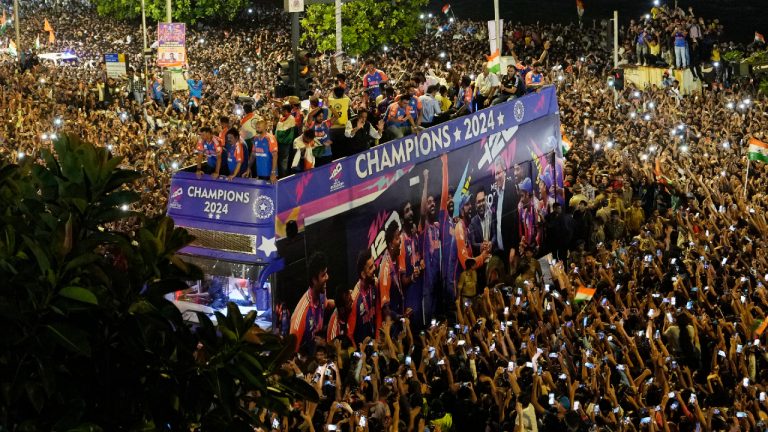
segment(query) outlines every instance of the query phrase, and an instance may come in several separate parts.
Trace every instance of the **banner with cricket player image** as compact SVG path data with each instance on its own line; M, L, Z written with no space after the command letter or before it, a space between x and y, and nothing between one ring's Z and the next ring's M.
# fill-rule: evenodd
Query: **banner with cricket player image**
M294 310L294 320L305 324L299 333L299 348L313 345L307 337L339 338L357 344L376 330L387 317L397 320L407 317L416 329L428 327L433 318L443 319L452 313L457 299L481 294L484 287L503 282L509 273L510 251L520 259L531 259L544 250L542 222L554 203L564 201L562 152L558 115L556 111L424 160L399 166L396 173L386 178L384 190L344 211L304 224L304 249L308 256L318 252L324 255L327 269L323 296L335 299L331 318L323 321L325 329L306 332L306 307ZM296 298L295 290L304 291L320 279L308 274L305 287L280 287L276 295L278 303L282 298ZM473 293L468 286L463 293L459 288L460 274L468 268L476 270L478 282Z

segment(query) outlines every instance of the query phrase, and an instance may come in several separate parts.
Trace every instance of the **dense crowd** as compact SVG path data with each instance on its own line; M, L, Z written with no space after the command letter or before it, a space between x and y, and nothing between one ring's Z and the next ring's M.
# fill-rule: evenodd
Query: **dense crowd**
M510 26L505 32L505 54L513 54L521 67L541 71L544 80L557 85L565 140L572 143L565 168L566 206L537 221L545 230L544 250L516 249L497 267L498 283L479 286L466 270L453 313L435 318L422 332L412 331L407 316L398 322L381 316L381 326L352 344L344 338L320 338L312 351L301 350L285 369L315 385L322 396L320 404L297 402L289 418L261 413L273 430L415 431L488 430L517 431L558 430L766 430L768 418L768 359L764 324L768 307L768 239L766 164L751 163L747 185L745 148L750 139L767 141L766 101L748 84L716 75L701 94L681 95L677 86L614 89L605 85L610 60L608 25L547 24ZM48 51L72 50L82 59L78 66L55 68L43 64L19 74L11 58L0 63L0 140L3 157L35 156L51 142L52 135L70 131L126 157L124 165L144 172L142 210L149 214L164 211L169 177L175 168L198 163L198 147L214 159L199 161L209 173L234 175L216 169L216 136L238 148L273 133L266 147L280 163L248 173L268 180L337 157L495 102L500 96L519 97L515 84L529 84L516 67L494 80L485 69L486 36L483 24L458 20L441 31L419 39L410 47L396 47L332 72L329 57L316 57L317 90L302 113L301 101L274 99L274 64L289 56L287 21L282 13L260 9L244 15L231 27L194 26L188 30L190 91L202 87L199 96L182 93L164 95L163 103L130 82L105 79L99 57L119 45L127 52L141 52L141 29L99 18L86 8L70 5L67 14L54 15L40 4L26 16L24 38L31 41L47 16L56 30L57 41ZM623 30L623 61L693 68L718 62L723 29L688 12L660 7ZM304 151L292 158L295 140L316 141L318 125L327 127L329 153ZM320 258L310 263L313 289L324 292L328 276ZM347 98L353 117L325 111L318 100ZM431 96L439 103L426 119L422 102L414 119L407 100ZM560 259L549 263L552 282L547 284L535 256L550 252ZM373 271L365 258L359 267L361 285L369 284ZM251 136L235 128L245 116L255 119ZM334 147L335 139L347 139L347 148ZM387 113L393 105L396 111L394 126ZM241 94L253 102L237 104ZM251 156L243 149L241 163Z

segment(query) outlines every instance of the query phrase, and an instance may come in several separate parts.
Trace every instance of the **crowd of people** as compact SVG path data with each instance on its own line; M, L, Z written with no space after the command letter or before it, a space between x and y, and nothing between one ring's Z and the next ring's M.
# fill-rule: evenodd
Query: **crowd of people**
M515 249L498 266L498 283L478 285L469 270L461 274L462 291L453 309L412 332L409 317L380 316L375 326L351 339L320 336L310 351L301 349L285 369L315 386L321 395L320 404L297 402L291 415L281 418L265 411L261 414L268 430L419 431L653 430L657 431L768 430L768 360L765 331L768 306L767 164L751 163L746 183L746 147L749 140L768 141L767 100L746 82L717 81L698 94L681 95L676 86L620 89L606 87L606 74L611 68L607 22L596 26L572 24L509 25L505 30L505 53L557 86L564 137L571 144L564 172L566 206L537 221L544 229L543 250ZM66 14L56 14L43 4L25 4L23 39L32 42L47 16L56 31L56 41L49 51L73 50L81 60L78 66L56 67L42 64L21 72L13 58L4 57L0 64L0 157L35 157L61 133L75 133L124 157L124 166L142 171L142 213L164 212L170 175L177 167L197 165L202 173L227 177L244 173L269 181L441 121L515 96L527 77L514 70L494 81L485 70L486 35L482 23L459 20L405 47L395 47L335 71L325 55L314 59L317 84L302 113L302 100L274 98L275 64L289 57L287 17L266 8L241 15L236 24L190 27L187 34L191 92L159 93L155 70L147 93L140 77L122 81L105 78L100 56L107 52L141 53L141 28L98 17L87 7L69 3ZM718 61L723 29L686 11L660 6L622 30L627 62L685 68ZM320 327L337 305L324 299L328 267L316 256L310 261L312 309L318 306ZM358 268L361 288L370 285L375 270L364 256ZM548 283L534 254L552 253ZM319 102L345 99L351 110L325 109ZM258 148L272 156L269 164L255 160ZM219 142L233 146L225 159ZM140 58L132 58L132 68L143 69ZM312 142L327 143L315 154Z

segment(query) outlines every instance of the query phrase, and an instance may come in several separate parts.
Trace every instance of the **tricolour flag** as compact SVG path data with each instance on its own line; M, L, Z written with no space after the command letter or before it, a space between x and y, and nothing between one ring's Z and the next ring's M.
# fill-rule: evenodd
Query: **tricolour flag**
M450 4L447 4L443 6L441 10L442 10L442 13L447 14L450 9Z
M15 56L17 53L17 47L14 41L12 40L10 40L8 48L11 55Z
M494 73L499 74L501 70L501 59L499 50L498 49L490 56L486 56L488 64L489 71Z
M765 44L765 40L764 36L760 33L759 32L755 32L755 41L758 42Z
M53 32L53 31L52 27L46 17L44 20L44 27L43 29L44 31Z
M565 129L563 125L561 125L561 141L562 151L563 155L567 154L571 149L573 145L570 139L566 136L565 131Z
M576 0L576 6L578 15L580 18L582 17L585 10L584 4L583 0Z
M754 138L750 138L748 142L749 145L748 150L748 159L752 161L757 161L761 162L768 163L768 144Z
M576 294L574 298L575 303L588 301L592 299L597 289L584 287L583 286L578 288Z

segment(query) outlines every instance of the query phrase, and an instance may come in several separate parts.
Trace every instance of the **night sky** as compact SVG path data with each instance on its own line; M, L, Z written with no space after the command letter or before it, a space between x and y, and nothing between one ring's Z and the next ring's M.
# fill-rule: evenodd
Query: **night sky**
M752 41L755 30L768 36L768 0L678 0L680 7L687 8L692 5L696 14L708 19L719 18L726 28L727 39L747 43ZM532 23L538 20L545 22L557 21L562 22L577 20L575 0L499 0L500 4L501 17L507 20L520 21L526 23ZM619 11L621 23L628 23L629 19L638 17L648 12L652 6L652 0L584 0L586 10L584 18L590 25L593 19L599 20L611 16L614 9ZM430 7L434 13L439 13L441 8L446 2L450 2L453 12L460 18L483 19L493 19L493 0L431 0Z

